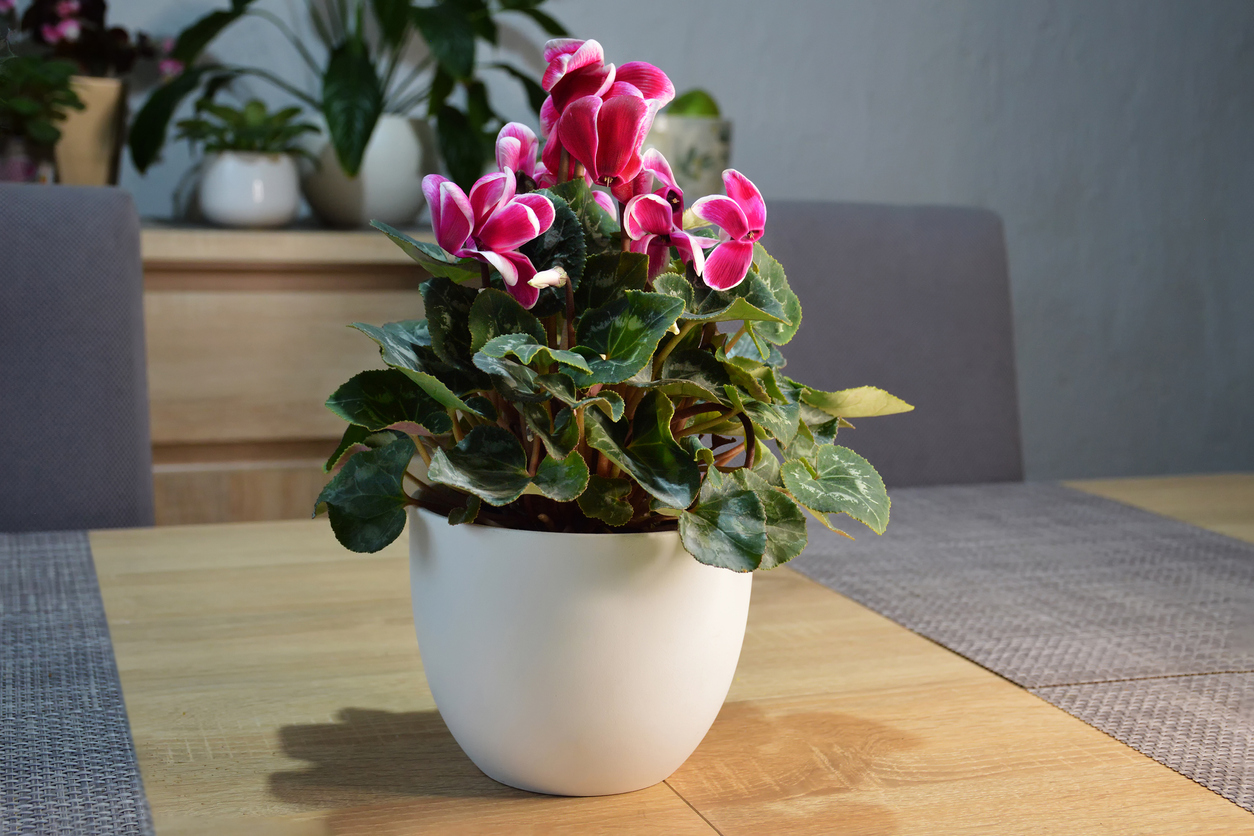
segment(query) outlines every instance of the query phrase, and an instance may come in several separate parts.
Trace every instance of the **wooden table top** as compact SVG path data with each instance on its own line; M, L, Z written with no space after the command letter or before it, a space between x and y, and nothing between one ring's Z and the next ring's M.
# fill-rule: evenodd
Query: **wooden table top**
M1253 815L997 676L787 568L757 575L741 662L727 702L707 738L684 766L664 784L626 795L583 799L537 796L504 787L483 776L463 755L440 719L422 672L409 601L405 538L377 555L353 555L336 545L324 520L92 532L91 541L143 779L159 834L657 833L662 834L1097 834L1254 833ZM1254 542L1254 474L1077 483L1073 486Z

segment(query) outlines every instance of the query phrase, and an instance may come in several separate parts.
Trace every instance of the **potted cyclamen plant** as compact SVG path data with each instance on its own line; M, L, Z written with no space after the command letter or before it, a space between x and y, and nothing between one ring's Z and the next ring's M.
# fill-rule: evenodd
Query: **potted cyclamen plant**
M354 326L378 343L387 369L363 372L344 384L326 403L350 424L327 467L335 474L317 500L341 543L355 551L376 552L399 536L409 518L413 605L424 669L438 708L454 737L483 772L508 785L553 794L596 795L639 789L665 779L699 745L727 694L743 640L753 570L781 566L807 545L805 509L827 527L840 512L883 532L890 501L873 467L833 440L847 419L911 409L893 396L869 387L824 393L786 376L781 350L801 325L801 307L780 266L759 244L768 212L756 186L736 170L723 173L727 195L707 196L688 208L664 157L641 147L656 111L675 95L663 71L641 62L610 66L596 41L558 40L547 44L542 119L548 138L540 161L535 134L520 124L505 125L496 141L499 171L480 178L467 193L435 174L424 180L438 248L378 225L432 275L422 284L427 320Z

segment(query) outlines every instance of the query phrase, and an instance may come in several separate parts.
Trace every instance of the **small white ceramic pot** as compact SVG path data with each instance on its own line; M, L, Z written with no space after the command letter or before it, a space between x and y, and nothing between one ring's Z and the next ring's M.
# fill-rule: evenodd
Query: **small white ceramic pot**
M295 163L290 155L243 152L224 152L208 155L199 188L200 209L205 218L215 224L232 227L281 227L294 219L299 208L299 179Z
M325 138L313 151L317 163L303 177L302 183L306 198L317 217L329 226L345 228L367 226L371 220L379 220L394 226L406 226L414 221L424 202L421 184L424 173L424 122L395 114L384 114L379 119L367 145L358 175L350 178L341 168L333 148Z
M752 576L700 564L685 551L676 532L617 534L558 534L467 525L450 526L445 518L423 511L410 510L411 585L416 628L425 673L441 715L460 746L484 773L501 783L533 792L577 796L605 795L642 789L664 780L686 760L707 733L725 699L736 668L745 631Z

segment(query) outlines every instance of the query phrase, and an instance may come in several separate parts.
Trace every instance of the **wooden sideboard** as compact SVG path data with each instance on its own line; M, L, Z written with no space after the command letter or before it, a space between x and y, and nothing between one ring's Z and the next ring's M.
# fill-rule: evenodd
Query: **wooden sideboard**
M281 519L307 516L326 478L321 469L345 425L323 406L328 394L358 371L382 367L376 345L348 325L356 321L378 323L423 316L418 286L427 275L382 234L372 231L243 231L152 227L143 229L144 294L157 524L170 524Z

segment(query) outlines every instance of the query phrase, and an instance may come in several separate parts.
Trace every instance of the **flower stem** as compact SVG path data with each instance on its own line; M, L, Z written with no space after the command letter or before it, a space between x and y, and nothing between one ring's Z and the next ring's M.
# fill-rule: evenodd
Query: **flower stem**
M564 148L560 155L558 178L558 182L565 182L570 179L570 155Z
M653 376L655 380L660 373L665 361L674 350L691 330L699 324L695 321L688 321L681 326L678 334L673 336L664 348L655 357L653 369Z
M575 343L575 330L574 325L575 303L571 281L566 281L564 285L565 289L566 303L565 330L565 344L562 348L572 348Z
M431 464L431 457L429 453L426 449L425 444L420 437L415 436L413 438L415 446L420 456L428 468Z
M452 426L452 432L455 442L459 443L464 438L464 434L461 428L457 410L450 408L447 410L450 417Z
M714 417L690 426L681 430L675 434L676 438L696 434L704 433L724 423L739 412L739 410L729 409Z
M744 323L739 330L735 332L723 347L725 351L730 350L741 337L747 332L748 324Z
M486 289L490 288L490 266L486 263L481 263L481 288Z

